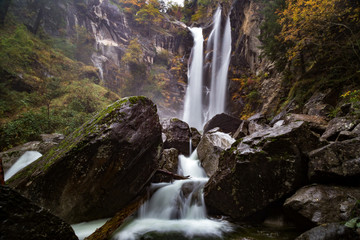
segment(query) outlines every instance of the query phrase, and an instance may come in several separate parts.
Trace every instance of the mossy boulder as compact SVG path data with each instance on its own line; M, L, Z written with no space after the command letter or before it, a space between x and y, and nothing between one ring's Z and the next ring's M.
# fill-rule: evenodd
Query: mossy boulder
M70 240L78 239L70 225L59 218L53 215L46 210L34 204L28 199L8 187L0 185L0 239L35 240L44 240L46 239L61 240L65 239Z
M134 199L149 181L158 167L158 161L162 147L161 128L156 106L148 99L144 97L129 97L120 100L109 106L91 119L61 142L58 147L52 149L46 154L10 179L7 183L39 205L48 209L54 214L61 217L71 223L85 221L113 216L118 211Z
M307 161L304 155L313 148L315 148L320 145L319 139L312 133L304 122L296 122L285 126L276 127L253 133L245 138L234 143L231 148L223 152L219 162L219 168L206 185L204 191L205 197L205 201L209 211L215 214L220 214L227 215L235 219L243 219L267 209L272 204L279 203L280 200L294 192L306 182Z

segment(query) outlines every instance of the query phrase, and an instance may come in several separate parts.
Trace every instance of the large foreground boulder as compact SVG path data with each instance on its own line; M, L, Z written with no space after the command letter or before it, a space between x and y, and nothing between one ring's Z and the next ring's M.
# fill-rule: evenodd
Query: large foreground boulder
M64 221L45 210L34 204L28 199L22 196L8 187L0 185L0 239L5 240L15 239L20 240L40 240L44 239L63 240L63 239L72 240L78 239L70 225L64 222Z
M356 138L340 142L336 142L328 145L319 149L312 151L309 155L310 159L309 164L309 175L310 179L314 182L341 182L346 183L350 185L360 184L360 138Z
M360 188L354 188L338 186L314 185L304 187L299 190L291 197L286 200L284 206L292 212L294 217L299 216L314 224L318 225L326 223L345 221L349 220L353 214L360 214L357 203L360 198Z
M165 136L164 143L164 148L167 149L174 148L178 150L180 154L189 155L190 155L190 141L191 133L189 125L187 123L176 118L172 118L163 122L162 126L163 128L163 132Z
M118 211L129 203L142 191L157 169L161 150L161 128L156 106L148 99L144 97L128 97L120 100L111 105L87 122L49 152L10 179L8 183L37 204L48 209L54 214L61 217L70 223L74 223L113 216Z
M209 210L214 213L228 215L235 219L242 219L267 208L271 204L276 202L294 192L303 185L306 177L306 159L302 157L304 154L320 145L319 139L312 133L304 122L295 122L286 126L282 126L264 130L245 137L241 143L235 142L230 149L224 152L220 161L219 170L211 177L204 190L206 204Z
M236 141L230 135L222 132L217 131L216 129L211 130L204 135L199 144L197 150L198 156L205 171L208 176L210 177L217 171L219 163L221 152L231 147L231 145Z

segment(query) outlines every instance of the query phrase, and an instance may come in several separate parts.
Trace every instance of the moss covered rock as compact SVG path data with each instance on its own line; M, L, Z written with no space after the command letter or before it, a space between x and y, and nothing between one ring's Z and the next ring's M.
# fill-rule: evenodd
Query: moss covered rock
M118 211L125 206L139 194L157 169L159 156L162 142L161 135L161 128L156 106L148 99L144 97L129 97L117 101L95 116L61 142L58 147L54 148L42 157L10 179L8 183L36 203L48 209L54 214L72 223L113 216Z

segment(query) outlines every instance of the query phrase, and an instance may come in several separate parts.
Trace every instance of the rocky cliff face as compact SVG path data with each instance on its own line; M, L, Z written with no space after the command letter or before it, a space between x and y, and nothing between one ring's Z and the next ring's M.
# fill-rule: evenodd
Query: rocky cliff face
M73 1L63 0L55 2L45 2L43 7L32 5L33 9L28 9L27 3L19 0L14 0L11 7L13 14L18 17L32 30L38 18L41 20L39 29L52 37L70 39L78 39L80 34L86 34L85 44L91 46L85 49L78 49L80 57L76 57L87 64L95 66L101 79L106 87L121 94L127 80L124 69L128 68L122 60L131 40L136 38L141 45L142 61L148 72L152 72L151 76L140 80L145 81L161 82L161 96L156 96L153 89L147 90L150 97L162 108L168 108L178 110L182 107L182 101L185 89L187 60L192 44L192 38L185 25L178 22L171 21L165 17L160 25L146 31L127 14L121 6L110 0L85 0ZM163 52L167 52L168 63L161 68L155 66L157 57ZM145 93L130 93L134 95Z
M229 112L236 116L241 116L246 117L256 112L261 112L266 115L271 115L278 107L281 91L281 76L276 72L272 63L262 56L262 52L261 48L262 44L258 37L261 32L260 26L263 20L263 16L261 12L262 7L260 3L252 0L234 0L230 13L232 32L232 53L229 74L229 87L230 97L228 101L228 108Z

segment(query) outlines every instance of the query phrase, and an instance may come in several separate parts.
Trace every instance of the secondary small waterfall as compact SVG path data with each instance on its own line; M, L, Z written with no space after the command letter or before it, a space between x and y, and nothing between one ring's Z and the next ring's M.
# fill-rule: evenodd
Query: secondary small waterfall
M209 36L207 47L207 52L212 52L211 69L211 79L210 88L208 91L204 91L205 87L203 85L203 59L204 55L203 48L203 36L201 28L190 28L194 38L194 45L192 50L191 59L188 76L189 82L185 96L184 113L183 120L187 122L189 125L198 129L202 129L204 123L217 114L225 112L228 70L230 62L231 52L231 35L230 16L227 17L224 30L222 27L222 11L220 6L215 13L213 20L213 29ZM208 98L209 105L205 107L202 100Z
M116 239L126 240L141 239L146 234L180 234L184 237L188 238L199 237L221 238L223 234L232 230L232 228L229 223L225 221L208 219L203 196L203 188L208 179L197 157L196 149L193 154L189 157L181 155L179 157L178 173L187 176L191 176L191 178L186 180L178 180L171 183L163 183L153 184L152 186L156 191L148 202L143 205L140 210L138 219L134 220L117 234L113 237Z
M185 97L184 114L183 118L189 125L198 129L201 129L203 125L203 106L202 102L203 76L203 40L202 28L190 28L194 39L194 45L192 51L191 57L192 61L191 61L188 73L188 77L189 81Z
M22 169L29 165L30 164L35 161L42 156L42 154L36 151L27 151L5 172L4 180L6 181Z

